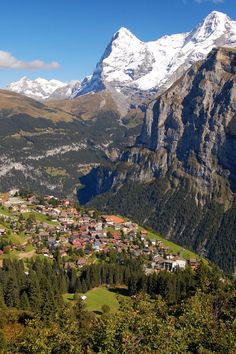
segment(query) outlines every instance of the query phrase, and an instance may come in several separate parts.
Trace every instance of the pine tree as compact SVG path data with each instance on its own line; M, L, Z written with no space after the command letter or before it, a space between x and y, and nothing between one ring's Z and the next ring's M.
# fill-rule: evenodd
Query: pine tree
M25 291L21 294L20 299L20 308L24 310L29 310L30 308L30 304L28 296L26 292Z
M84 279L82 281L81 287L82 293L86 293L88 291L86 283Z
M30 279L28 287L28 296L30 304L31 309L35 312L39 312L40 311L41 301L41 293L39 283L37 277L34 273L30 273Z
M0 330L0 352L3 353L5 352L7 346L6 341L4 334L2 330Z
M19 297L19 290L16 283L15 282L11 277L8 281L5 294L5 302L7 306L12 307L19 307L20 300Z
M2 287L0 285L0 309L7 307L6 306L4 299L4 296Z

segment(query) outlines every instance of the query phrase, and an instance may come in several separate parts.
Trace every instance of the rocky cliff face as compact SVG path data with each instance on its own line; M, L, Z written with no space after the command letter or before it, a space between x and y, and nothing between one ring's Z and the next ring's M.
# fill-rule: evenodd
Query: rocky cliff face
M236 50L224 48L213 49L206 60L195 64L167 91L149 104L146 114L141 134L137 140L135 146L122 153L119 164L112 167L112 173L104 172L96 175L100 177L97 184L97 193L107 191L103 196L95 199L95 203L135 216L141 221L150 225L167 236L183 244L210 256L213 260L216 253L212 254L212 250L217 243L216 251L218 255L223 244L225 232L234 232L228 230L224 220L226 213L232 213L231 229L235 230L236 226L235 205L236 177ZM230 265L220 264L223 268L233 270L236 255L235 251L230 256ZM141 198L141 203L135 203L136 198ZM101 176L107 176L103 180Z
M236 189L236 141L235 137L236 107L236 51L222 48L211 52L206 61L196 64L178 81L165 93L149 105L140 137L137 140L137 145L148 149L154 152L155 158L150 167L154 175L164 175L171 169L173 176L184 174L191 177L194 181L194 189L196 193L196 200L203 204L211 197L227 205ZM136 153L129 152L128 161L132 161L136 157Z

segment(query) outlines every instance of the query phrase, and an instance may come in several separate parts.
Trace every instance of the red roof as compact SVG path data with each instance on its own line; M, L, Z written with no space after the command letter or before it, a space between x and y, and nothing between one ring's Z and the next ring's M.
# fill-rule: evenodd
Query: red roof
M106 222L111 222L115 224L121 224L125 222L126 221L122 218L115 215L106 215L102 217L104 218Z

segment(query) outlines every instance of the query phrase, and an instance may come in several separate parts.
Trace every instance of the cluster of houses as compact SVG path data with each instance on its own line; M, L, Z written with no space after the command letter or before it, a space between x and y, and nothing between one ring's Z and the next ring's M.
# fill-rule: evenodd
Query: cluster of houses
M11 211L11 224L12 232L17 233L23 230L26 237L26 243L21 245L21 249L28 244L33 245L36 252L52 259L57 253L66 260L64 264L68 267L76 266L81 267L92 261L92 255L102 252L107 253L112 249L117 253L126 252L135 256L143 256L148 260L146 269L146 273L157 272L161 270L173 271L179 268L184 269L187 264L186 260L170 252L168 248L159 240L149 240L149 233L145 229L141 228L135 223L129 220L116 215L101 215L93 210L81 210L75 207L75 204L67 199L60 200L53 196L46 195L39 200L35 195L25 198L9 195L4 195L4 197L0 196L0 204L7 209ZM0 227L0 238L4 235L6 231L4 227ZM190 263L192 268L196 268L198 264L194 259Z

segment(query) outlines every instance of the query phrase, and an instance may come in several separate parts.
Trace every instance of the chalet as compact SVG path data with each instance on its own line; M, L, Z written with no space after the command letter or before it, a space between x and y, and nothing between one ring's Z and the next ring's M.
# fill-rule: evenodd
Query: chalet
M30 212L30 209L25 205L20 205L19 208L19 212L22 213L26 213Z
M78 215L78 212L76 208L71 207L69 210L69 212L75 216L76 215Z
M130 232L130 229L124 226L120 226L122 227L119 227L120 231L122 231L123 234L126 235Z
M174 267L176 268L185 269L186 265L186 263L187 263L185 259L181 258L175 258L175 260Z
M190 259L189 262L189 264L192 269L193 270L197 270L199 266L199 262L195 259Z
M175 257L175 255L170 253L165 255L167 256L164 258L169 259L174 259Z
M82 267L86 265L87 263L87 259L85 258L80 258L77 262L77 266Z
M145 230L142 230L141 233L141 240L143 241L147 238L148 234L149 233Z
M60 215L61 214L61 210L57 208L53 208L51 212L52 212L53 215Z
M44 256L48 256L49 254L49 249L45 247L42 249L42 253Z
M53 199L58 200L58 198L57 198L52 195L47 195L43 197L44 201L48 201L47 202Z
M63 206L69 206L70 205L70 201L68 199L64 199L62 202Z
M65 262L65 263L64 265L65 269L70 269L75 268L75 263L73 262Z
M59 252L61 257L66 257L67 256L67 252L64 250L60 250Z
M90 217L94 217L95 211L96 210L89 210L88 213Z
M171 260L169 259L165 259L161 265L163 270L172 271L170 272L174 271L179 268L181 269L185 269L186 265L186 260L180 258L176 258Z
M9 194L9 196L13 196L18 195L19 191L20 190L15 188L13 189L8 192Z
M95 241L93 247L93 248L95 251L99 251L101 247L101 242L99 241Z
M62 225L61 225L59 229L60 232L63 233L67 232L67 228L66 224Z
M5 233L5 228L0 228L0 236L4 235Z
M107 225L114 226L119 226L123 224L124 224L125 220L122 218L115 215L106 215L102 216L102 218L103 222L107 224Z
M94 230L90 230L92 231L89 231L89 235L93 238L95 238L103 235L101 234L103 233L100 233Z
M102 224L102 222L98 222L100 223L95 223L95 227L94 225L95 229L96 230L102 230L103 229Z
M120 234L116 231L112 231L111 234L113 239L116 240L120 240L121 238Z
M76 248L82 248L82 245L80 239L74 239L72 242L73 246Z
M174 261L172 260L164 260L160 265L163 270L172 271L173 271L174 267L173 265Z
M29 198L27 200L29 204L37 204L38 202L38 198L37 200L36 196L32 195L34 196L27 197Z

